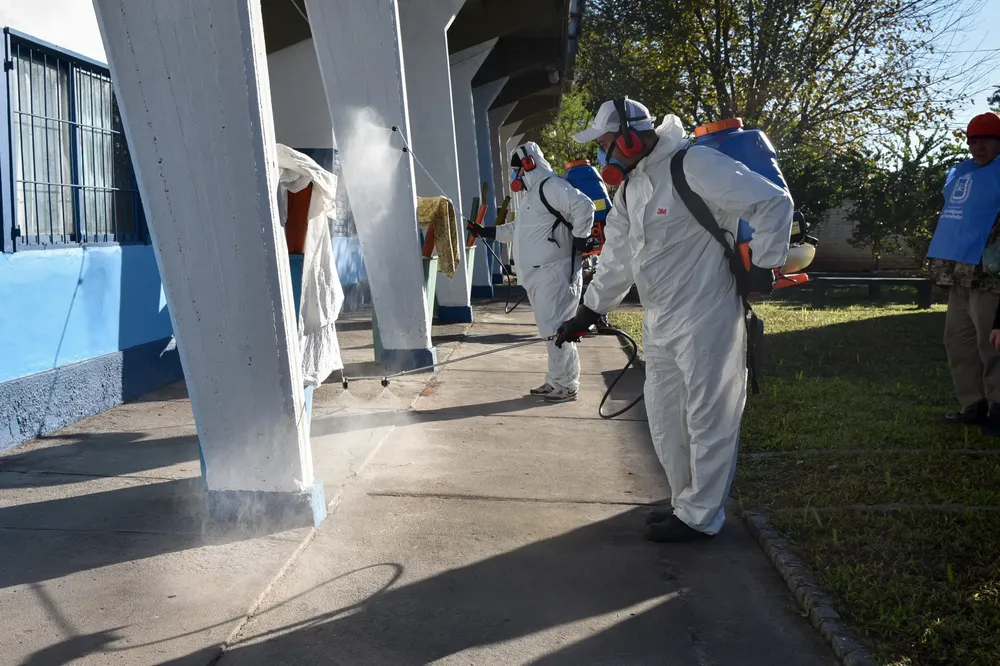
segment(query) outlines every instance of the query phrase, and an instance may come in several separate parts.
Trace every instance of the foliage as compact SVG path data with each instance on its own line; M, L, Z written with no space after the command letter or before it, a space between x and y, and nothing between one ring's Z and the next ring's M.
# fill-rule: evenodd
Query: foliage
M955 80L982 65L989 55L971 63L936 54L935 45L948 40L978 9L974 5L962 13L948 0L749 0L737 3L702 0L594 0L589 3L577 67L578 83L587 90L591 104L625 94L645 102L654 113L674 112L686 122L697 124L739 115L749 125L765 130L779 150L805 143L818 149L860 144L874 133L898 129L903 122L927 122L949 115L949 105L965 92L950 89Z
M573 139L573 135L587 128L594 117L586 105L587 99L585 91L578 89L563 96L560 110L556 119L542 130L539 144L544 154L557 173L562 173L564 164L575 159L590 159L592 163L596 162L597 149L595 144L580 145Z
M780 165L794 199L796 207L804 216L811 233L821 228L827 212L839 206L850 197L860 181L863 168L863 158L855 151L848 150L841 153L819 150L800 144L784 151L779 156Z
M1000 113L1000 86L994 92L987 100L990 105L992 110Z
M928 135L907 134L892 141L884 141L872 148L863 149L857 171L864 175L852 186L852 202L848 208L848 219L856 223L850 243L856 247L866 247L871 250L874 267L878 271L882 255L910 251L922 262L930 242L943 201L942 190L948 170L967 156L949 131L940 130Z

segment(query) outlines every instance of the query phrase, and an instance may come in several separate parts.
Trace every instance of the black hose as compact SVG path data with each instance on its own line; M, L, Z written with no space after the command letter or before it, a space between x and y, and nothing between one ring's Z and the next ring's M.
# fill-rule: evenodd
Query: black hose
M628 343L632 351L625 366L610 384L605 392L599 405L599 414L602 419L611 419L620 416L633 408L645 397L641 392L633 401L623 408L611 414L605 414L603 408L610 396L613 389L626 373L629 368L633 366L638 357L638 345L632 337L620 329L608 326L604 327L598 326L597 335L615 335L623 344Z
M505 314L510 314L522 303L527 299L527 293L511 307L510 302L512 294L512 284L513 276L504 264L502 260L493 249L487 241L490 239L484 239L483 246L489 251L501 267L501 271L507 275L507 295L505 303Z
M618 417L632 409L645 397L641 392L634 400L623 408L611 414L605 414L603 408L614 388L630 367L633 367L638 357L638 345L632 337L620 329L608 326L599 327L597 333L599 335L615 335L623 344L627 343L632 349L631 353L626 364L609 386L603 396L599 406L599 414L602 419L610 419ZM527 298L527 294L510 307L510 300L512 293L512 276L500 258L487 241L488 239L484 239L483 245L498 262L502 270L508 277L507 283L508 289L505 304L505 314L510 314Z

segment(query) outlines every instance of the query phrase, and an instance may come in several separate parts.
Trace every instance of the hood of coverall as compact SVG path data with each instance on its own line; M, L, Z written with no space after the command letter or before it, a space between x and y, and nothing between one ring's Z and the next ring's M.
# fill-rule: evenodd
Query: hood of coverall
M657 165L665 159L670 157L679 150L689 144L686 133L680 119L675 115L667 113L661 123L655 130L659 140L653 151L637 164L632 172L642 172Z
M534 190L539 183L546 178L555 175L551 165L545 158L541 149L536 142L528 142L518 147L515 154L522 156L522 150L534 159L536 166L532 171L525 171L522 178L528 190Z

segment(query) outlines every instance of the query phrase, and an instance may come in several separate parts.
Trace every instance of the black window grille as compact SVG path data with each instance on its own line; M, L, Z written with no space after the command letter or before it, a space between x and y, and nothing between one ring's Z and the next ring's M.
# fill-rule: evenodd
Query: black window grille
M147 227L134 172L108 69L7 29L6 55L7 99L11 141L10 167L13 174L12 235L18 244L28 246L148 242Z

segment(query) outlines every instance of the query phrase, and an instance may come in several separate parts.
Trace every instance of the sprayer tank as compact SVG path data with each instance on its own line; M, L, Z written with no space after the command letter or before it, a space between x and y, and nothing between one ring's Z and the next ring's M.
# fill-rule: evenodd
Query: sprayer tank
M737 117L696 127L695 133L695 145L711 147L740 162L753 171L763 176L788 192L788 186L778 164L776 152L765 133L760 130L743 130L742 120ZM749 241L753 230L746 221L740 219L739 236L740 243Z

